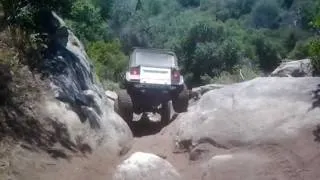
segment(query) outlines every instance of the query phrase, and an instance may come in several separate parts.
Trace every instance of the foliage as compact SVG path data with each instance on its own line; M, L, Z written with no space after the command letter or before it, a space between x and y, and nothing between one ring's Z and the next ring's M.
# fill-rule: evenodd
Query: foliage
M4 19L6 19L6 24L9 28L13 42L14 47L17 49L20 61L28 65L33 69L37 67L43 58L43 52L46 50L48 42L47 36L49 28L46 26L47 22L46 17L51 11L55 11L61 14L67 14L71 7L72 1L70 0L53 0L49 1L37 0L26 0L22 1L18 0L2 0L1 3L4 13Z
M252 11L252 19L254 27L259 28L271 28L273 29L278 27L279 23L280 7L277 1L278 0L260 0L255 6Z
M278 47L277 47L269 41L263 38L259 37L254 42L256 48L256 52L258 59L260 67L263 71L268 72L272 71L274 69L279 65L281 60L278 53L277 52Z
M95 41L97 42L93 42L88 45L88 54L92 59L96 69L98 75L102 80L106 79L111 80L116 82L120 80L123 71L126 66L127 61L127 57L120 51L120 45L118 41L112 42L106 43L108 42L99 41Z
M196 7L200 6L200 0L178 0L179 3L184 7Z
M314 70L314 74L319 75L320 75L320 38L318 34L310 43L309 52L311 56L311 62ZM320 12L318 11L318 13L316 17L314 19L314 26L319 33L320 25ZM319 10L320 10L320 3L318 2L317 6L317 10Z
M315 18L319 13L318 0L125 0L52 0L48 1L40 0L33 1L29 0L19 1L2 0L6 10L6 15L12 25L21 27L22 31L17 31L16 34L22 34L24 40L20 42L20 46L26 44L33 49L44 49L42 45L47 43L37 20L41 11L45 10L54 10L64 17L71 28L84 43L102 81L118 81L125 66L128 54L134 46L172 49L177 53L180 64L187 81L192 85L198 85L209 82L208 80L225 77L231 77L232 81L239 81L239 69L245 69L250 74L257 74L261 71L268 73L278 65L281 59L288 58L296 59L305 58L311 55L316 59L317 41L313 40L309 48L309 43L318 30L315 26L320 26L320 18Z
M249 67L251 66L242 65L238 65L240 66L236 66L231 72L227 71L224 71L217 76L213 77L215 78L210 78L209 81L207 79L207 83L227 84L229 84L241 82L253 79L257 77L259 77L259 71L254 68Z
M143 47L166 48L173 49L177 54L184 74L187 82L194 86L205 83L211 78L218 77L223 73L234 73L234 68L246 61L243 66L248 66L252 68L258 68L265 72L270 72L278 65L281 59L288 58L305 58L309 55L307 43L312 34L307 27L308 21L315 12L314 8L306 8L315 4L316 0L309 1L305 0L300 1L296 0L283 0L279 1L273 0L199 0L182 1L178 0L171 1L167 0L147 0L141 1L141 8L137 11L136 9L137 1L129 0L125 2L120 0L115 0L113 9L110 17L110 24L114 35L119 37L125 53L129 53L132 47L137 46Z
M22 1L18 0L2 0L1 3L3 7L4 12L9 25L15 26L23 29L29 31L33 31L38 30L39 27L37 23L37 20L43 11L49 11L53 10L63 15L67 14L70 10L72 4L72 0L52 0L48 1L40 0L26 0Z
M314 72L316 75L320 75L320 39L318 38L314 40L310 43L310 51L312 62L311 60L312 64L313 68L314 68Z
M90 42L101 40L108 40L108 25L103 19L109 15L109 12L105 12L109 9L104 8L104 9L99 7L103 1L94 0L94 2L86 0L75 0L72 5L71 10L68 17L68 21L69 26L73 29L74 33L86 44ZM105 1L105 3L111 3L107 0Z

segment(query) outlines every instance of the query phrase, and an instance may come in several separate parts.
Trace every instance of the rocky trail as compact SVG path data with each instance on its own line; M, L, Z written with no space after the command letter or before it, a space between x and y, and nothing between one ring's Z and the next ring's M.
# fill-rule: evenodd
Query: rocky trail
M181 114L169 125L158 132L152 130L156 124L148 123L137 124L144 130L149 129L151 132L135 138L133 146L129 153L123 157L123 161L135 152L152 153L164 159L172 165L181 177L171 179L202 180L217 179L221 180L234 179L258 179L305 180L320 179L320 174L316 171L319 167L319 144L316 139L319 130L316 126L319 120L315 113L319 110L315 106L317 102L317 90L312 91L317 85L319 79L307 78L296 79L292 78L259 78L254 80L212 91L203 97L189 109L187 113ZM119 170L124 174L128 173L133 176L123 175L124 179L143 179L144 169L139 171L141 177L134 173L134 169ZM144 179L157 179L155 175Z
M156 116L152 120L142 119L135 124L133 131L133 138L130 148L120 156L115 156L104 148L98 149L84 156L74 156L70 159L61 159L48 161L48 157L42 157L37 154L31 155L38 164L30 163L20 167L23 172L18 179L37 179L84 180L93 179L98 180L102 179L119 180L181 179L188 180L228 180L232 179L267 180L312 180L319 179L320 158L319 127L317 127L320 121L317 95L319 78L258 78L250 81L232 85L209 91L190 106L188 112L174 116L172 122L163 128L158 124Z
M310 77L310 62L306 60L281 65L270 77L261 77L239 83L228 85L209 85L197 88L193 91L188 112L173 116L172 122L164 127L160 126L155 117L151 117L152 121L142 119L131 129L113 110L113 98L108 98L101 85L94 77L94 71L82 44L64 24L63 20L53 13L48 21L55 26L50 37L54 39L53 50L44 60L44 67L50 76L50 89L54 93L45 93L44 97L38 93L39 99L31 106L26 104L24 109L18 109L20 114L27 114L28 120L35 124L22 123L13 111L2 124L18 125L17 132L23 135L24 140L16 141L8 146L3 145L4 141L0 141L0 179L12 180L167 180L320 180L320 93L320 77Z

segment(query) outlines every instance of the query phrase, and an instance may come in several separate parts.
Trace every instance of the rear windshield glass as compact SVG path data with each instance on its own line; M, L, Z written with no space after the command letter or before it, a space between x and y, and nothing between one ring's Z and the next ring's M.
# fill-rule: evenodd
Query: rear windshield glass
M137 65L147 66L166 67L174 67L176 66L175 61L175 56L169 54L156 52L140 51L136 51L133 53L132 60L133 66L139 66Z

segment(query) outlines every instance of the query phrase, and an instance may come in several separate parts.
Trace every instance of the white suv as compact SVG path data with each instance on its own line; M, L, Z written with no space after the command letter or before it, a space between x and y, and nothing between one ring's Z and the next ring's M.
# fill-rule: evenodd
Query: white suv
M170 121L171 115L170 102L172 102L173 110L178 113L186 112L188 107L189 93L184 82L182 74L181 76L176 55L170 51L155 49L147 49L135 48L131 54L129 63L124 80L124 85L125 89L120 90L118 93L118 98L115 104L115 109L119 114L124 119L129 123L132 122L133 113L139 114L149 112L160 113L162 122L167 123Z

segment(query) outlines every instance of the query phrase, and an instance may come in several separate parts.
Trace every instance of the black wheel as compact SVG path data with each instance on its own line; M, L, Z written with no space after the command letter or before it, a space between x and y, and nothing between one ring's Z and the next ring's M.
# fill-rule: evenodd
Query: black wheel
M189 103L189 92L185 85L183 89L179 94L176 94L173 98L172 103L174 111L178 113L187 112L188 107Z
M133 116L133 104L130 96L127 92L126 90L121 90L117 93L118 97L115 102L114 107L115 110L128 124L132 122Z
M160 111L161 119L161 123L165 125L170 123L171 117L171 110L170 106L171 104L169 100L168 102L162 103Z

